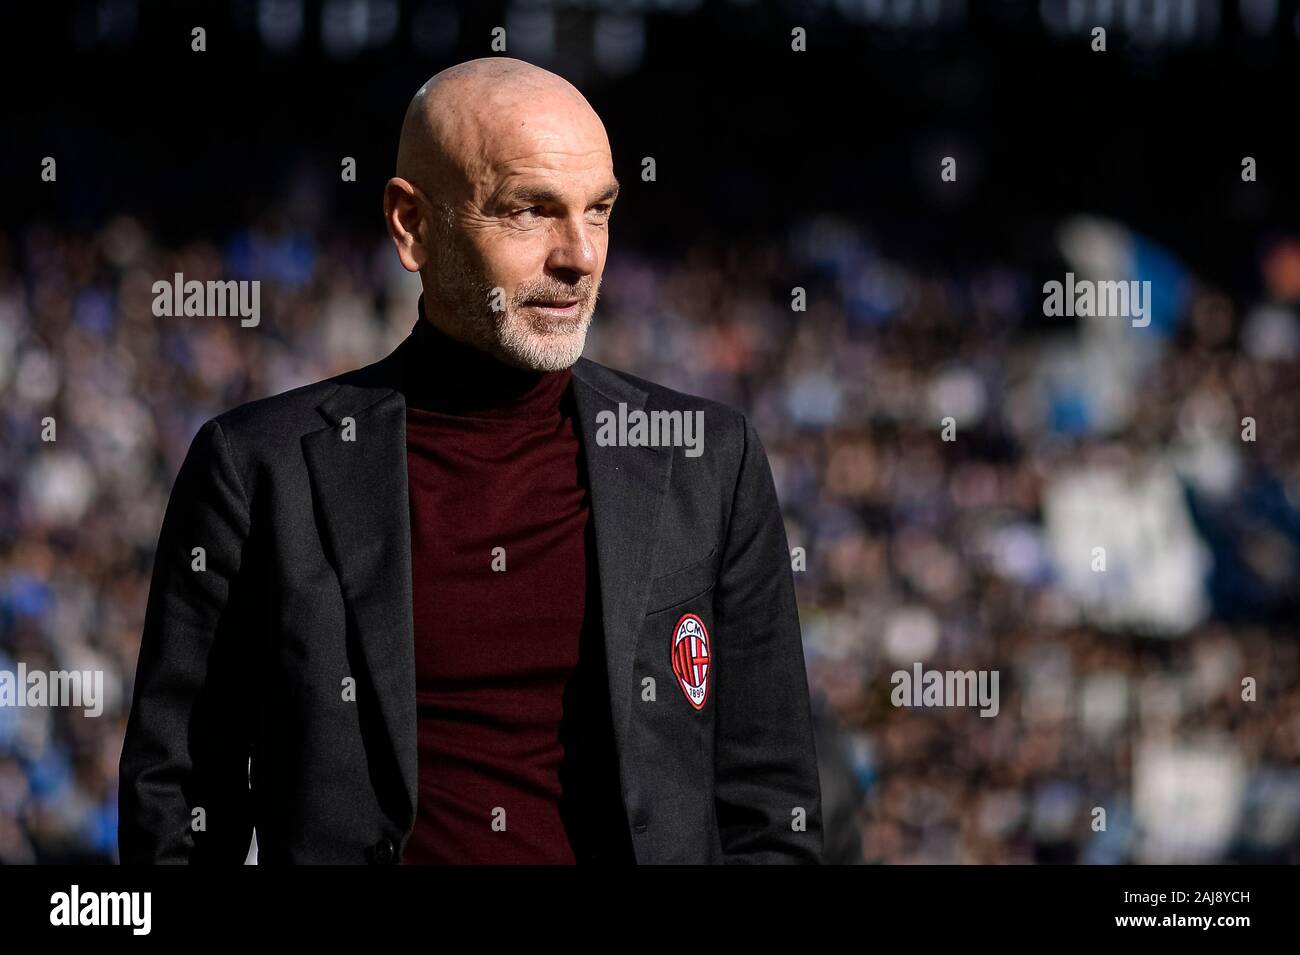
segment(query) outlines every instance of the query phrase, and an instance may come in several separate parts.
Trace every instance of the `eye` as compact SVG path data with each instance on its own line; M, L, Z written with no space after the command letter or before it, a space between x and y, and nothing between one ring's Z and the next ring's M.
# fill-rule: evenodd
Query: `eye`
M541 208L540 206L534 206L516 211L513 215L522 215L530 213L539 213Z

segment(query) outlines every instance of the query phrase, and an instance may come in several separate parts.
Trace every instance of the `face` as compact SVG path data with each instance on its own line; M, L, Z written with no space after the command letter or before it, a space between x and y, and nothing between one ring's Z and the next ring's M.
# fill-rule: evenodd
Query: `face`
M547 372L569 367L580 357L596 304L607 253L610 219L618 188L604 131L598 125L541 119L518 121L469 167L470 192L460 203L433 214L438 238L429 245L426 308L432 291L449 320L460 321L464 336L513 366Z

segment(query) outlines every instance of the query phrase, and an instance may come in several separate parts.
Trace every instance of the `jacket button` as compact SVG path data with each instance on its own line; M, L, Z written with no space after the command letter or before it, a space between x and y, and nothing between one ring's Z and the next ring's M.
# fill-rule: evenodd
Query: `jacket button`
M395 854L394 846L391 840L387 839L381 839L373 848L373 853L376 864L389 864L393 861Z

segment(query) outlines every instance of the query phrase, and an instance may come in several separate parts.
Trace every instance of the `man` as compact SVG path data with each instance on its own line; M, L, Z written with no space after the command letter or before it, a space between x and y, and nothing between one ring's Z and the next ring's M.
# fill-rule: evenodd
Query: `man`
M201 428L176 480L161 532L121 765L120 848L123 862L243 862L255 826L260 863L612 862L616 863L819 862L822 846L820 795L810 710L787 543L767 459L751 424L738 412L581 359L605 263L610 215L619 189L603 124L580 93L562 78L517 60L494 58L464 63L438 74L415 95L402 127L397 174L384 191L385 218L403 266L420 274L424 292L412 334L381 362L220 414ZM653 443L612 422L655 411L703 424L694 446Z

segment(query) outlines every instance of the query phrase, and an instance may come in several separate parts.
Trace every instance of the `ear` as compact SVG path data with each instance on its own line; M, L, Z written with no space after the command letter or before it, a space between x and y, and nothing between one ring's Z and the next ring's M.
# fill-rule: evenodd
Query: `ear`
M428 260L425 244L431 230L412 185L404 179L395 177L386 184L384 192L384 211L385 221L403 267L412 272L418 272Z

